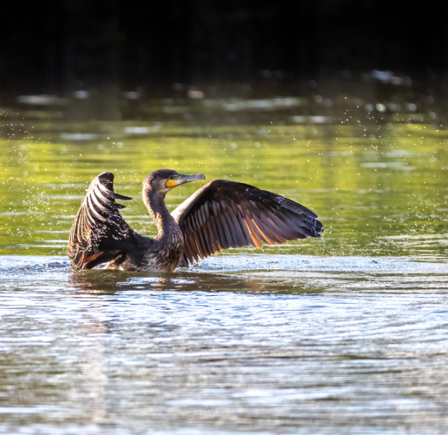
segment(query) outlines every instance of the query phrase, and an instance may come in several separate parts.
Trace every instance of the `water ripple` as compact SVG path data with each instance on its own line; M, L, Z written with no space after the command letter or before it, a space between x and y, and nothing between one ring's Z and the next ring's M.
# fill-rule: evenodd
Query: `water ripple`
M267 255L231 255L214 257L191 269L178 271L171 276L95 271L72 274L65 257L0 257L0 316L2 320L0 339L2 375L0 382L0 433L94 434L101 433L121 434L150 433L170 434L307 433L405 433L397 428L412 427L415 433L436 433L448 425L447 408L448 308L448 275L445 263L411 262L404 258L322 257Z

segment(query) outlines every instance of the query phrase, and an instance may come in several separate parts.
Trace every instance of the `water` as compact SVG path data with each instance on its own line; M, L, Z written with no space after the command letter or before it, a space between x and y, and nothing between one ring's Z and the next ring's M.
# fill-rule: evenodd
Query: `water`
M274 124L216 125L181 123L123 123L62 126L35 122L34 131L0 143L0 319L0 433L41 434L279 434L284 433L317 434L442 434L448 431L448 391L446 363L448 356L447 186L445 172L448 168L447 131L429 124L378 123L355 125L299 125L275 120ZM71 223L90 179L106 169L116 173L116 191L136 198L123 213L131 227L150 235L155 233L139 197L142 177L158 167L169 167L184 173L204 173L208 179L219 178L239 180L289 196L318 212L326 230L324 238L257 250L238 249L204 260L201 264L170 276L94 271L72 274L65 253ZM172 209L202 184L194 183L174 190L167 201Z

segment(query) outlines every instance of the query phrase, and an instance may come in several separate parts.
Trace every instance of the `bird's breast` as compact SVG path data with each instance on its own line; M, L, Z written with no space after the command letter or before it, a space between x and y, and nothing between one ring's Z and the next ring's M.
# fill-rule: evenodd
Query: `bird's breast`
M156 242L151 248L146 251L140 264L138 270L144 272L158 272L171 273L178 267L183 250L184 244L183 238L181 238L176 240L163 242L162 240Z

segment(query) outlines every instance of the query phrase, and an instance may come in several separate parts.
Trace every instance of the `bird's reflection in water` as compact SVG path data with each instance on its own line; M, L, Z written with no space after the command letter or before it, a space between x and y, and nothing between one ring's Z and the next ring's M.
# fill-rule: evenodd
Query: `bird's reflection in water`
M230 292L261 293L289 293L292 288L291 283L277 281L270 279L244 276L206 273L193 273L153 274L149 275L141 273L106 271L93 270L72 274L69 280L70 288L77 292L87 292L91 294L112 294L125 291L152 291L219 292L223 291ZM300 291L300 286L295 285L294 292Z

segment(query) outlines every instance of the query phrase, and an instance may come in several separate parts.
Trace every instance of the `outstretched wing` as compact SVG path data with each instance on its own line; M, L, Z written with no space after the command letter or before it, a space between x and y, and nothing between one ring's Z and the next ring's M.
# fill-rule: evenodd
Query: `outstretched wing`
M115 199L126 200L131 200L132 198L115 193L113 187L114 174L106 171L96 177L90 185L72 226L69 241L68 254L73 270L90 269L99 264L113 260L125 259L127 253L135 251L140 236L131 229L120 214L119 210L126 207L116 203Z
M251 244L260 249L263 242L272 245L290 240L300 239L308 237L319 237L319 233L323 231L323 226L317 219L317 215L307 208L282 196L242 183L224 180L215 180L205 185L173 211L172 215L179 225L183 233L185 241L184 253L182 263L192 263L227 248L245 246Z

